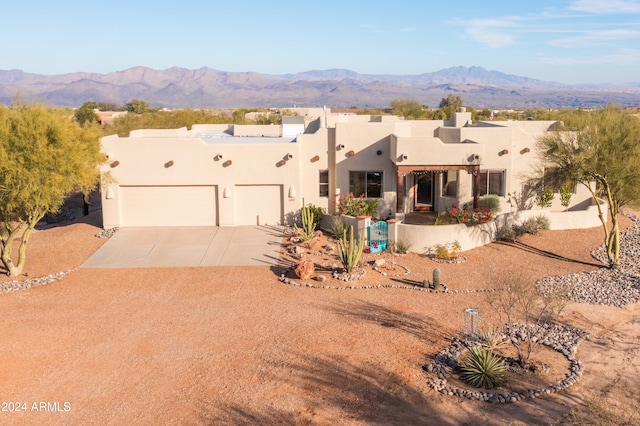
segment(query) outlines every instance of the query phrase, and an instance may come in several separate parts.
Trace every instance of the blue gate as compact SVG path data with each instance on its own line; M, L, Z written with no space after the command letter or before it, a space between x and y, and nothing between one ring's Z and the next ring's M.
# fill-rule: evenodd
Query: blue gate
M367 235L369 244L370 252L376 252L384 250L387 248L388 234L388 227L387 223L383 221L379 221L374 223L367 228Z

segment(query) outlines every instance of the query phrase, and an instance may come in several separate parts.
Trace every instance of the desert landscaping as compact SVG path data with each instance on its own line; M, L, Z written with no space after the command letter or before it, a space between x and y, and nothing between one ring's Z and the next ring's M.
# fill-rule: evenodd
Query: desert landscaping
M335 279L330 271L340 266L332 252L335 242L328 235L295 255L289 234L284 233L280 262L277 266L122 269L93 269L79 267L104 241L99 235L100 213L97 209L88 216L41 227L31 237L25 273L19 280L0 278L5 294L0 295L3 331L1 339L2 424L414 424L455 425L474 424L637 424L640 420L638 391L640 342L636 331L640 317L637 301L616 306L569 302L559 318L561 326L580 330L583 336L567 356L542 344L534 353L533 360L545 366L534 373L512 373L496 394L549 387L566 379L575 357L581 368L576 381L548 393L515 398L513 403L471 399L463 383L447 368L445 381L438 377L437 359L465 329L464 309L477 307L480 329L498 326L500 319L485 297L506 276L524 275L533 282L549 276L560 286L562 275L601 270L600 263L591 253L602 244L602 228L546 232L522 237L519 244L498 242L463 253L467 261L443 264L421 254L393 255L387 252L363 255L364 276L355 282ZM313 278L300 281L292 271L301 256L311 257L317 270ZM420 286L438 267L445 285L438 292ZM633 221L625 217L623 224L628 233L633 231ZM639 289L619 281L632 295ZM623 262L633 259L633 253L623 253ZM37 278L52 276L41 285Z

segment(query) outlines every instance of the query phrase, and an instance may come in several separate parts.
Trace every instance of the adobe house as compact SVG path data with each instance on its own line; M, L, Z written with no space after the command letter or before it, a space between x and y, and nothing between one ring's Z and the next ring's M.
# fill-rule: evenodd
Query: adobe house
M503 212L515 211L533 205L524 185L527 175L537 172L538 162L535 150L537 138L556 124L552 121L512 121L471 123L471 113L461 110L450 120L406 120L393 116L333 114L327 108L309 110L306 116L284 117L282 125L194 125L192 129L150 130L133 130L128 137L108 136L102 139L103 152L110 158L104 170L109 170L115 182L102 187L103 223L104 228L132 226L221 226L279 224L290 223L304 201L334 212L336 197L350 193L380 199L378 214L381 218L403 218L406 213L418 211L442 211L453 205L472 203L482 194L497 194L500 198ZM590 203L590 195L586 189L577 188L571 205ZM557 199L553 208L562 210Z

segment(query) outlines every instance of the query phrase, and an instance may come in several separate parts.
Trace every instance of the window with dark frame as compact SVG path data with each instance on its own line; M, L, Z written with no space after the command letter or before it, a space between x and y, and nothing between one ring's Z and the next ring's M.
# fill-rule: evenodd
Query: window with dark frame
M497 171L493 170L485 170L478 172L480 173L479 178L480 183L479 186L479 192L480 196L490 194L501 196L504 196L505 192L504 191L504 180L505 174L504 170Z
M328 197L329 195L329 171L327 170L320 170L319 173L319 197Z
M349 192L353 194L355 198L362 196L366 198L382 198L382 185L383 171L349 171Z

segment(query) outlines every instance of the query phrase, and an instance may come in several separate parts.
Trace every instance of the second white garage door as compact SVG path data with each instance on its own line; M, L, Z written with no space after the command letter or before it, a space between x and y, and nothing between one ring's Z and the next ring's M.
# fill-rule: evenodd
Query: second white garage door
M236 225L276 225L283 223L283 190L281 185L238 185L235 189Z
M216 186L120 186L120 192L121 202L122 226L136 227L143 226L217 226L217 199Z

